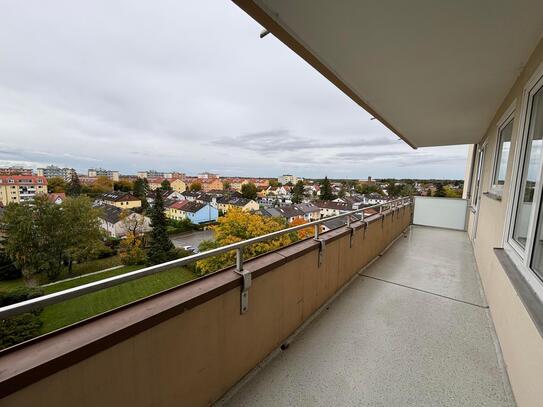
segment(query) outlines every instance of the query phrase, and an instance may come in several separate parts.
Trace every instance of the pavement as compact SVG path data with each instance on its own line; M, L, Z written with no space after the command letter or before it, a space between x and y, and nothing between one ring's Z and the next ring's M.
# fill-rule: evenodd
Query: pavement
M205 230L203 231L197 231L187 232L175 235L171 235L170 238L175 247L181 247L189 245L197 248L202 241L207 240L213 239L213 232L210 230Z

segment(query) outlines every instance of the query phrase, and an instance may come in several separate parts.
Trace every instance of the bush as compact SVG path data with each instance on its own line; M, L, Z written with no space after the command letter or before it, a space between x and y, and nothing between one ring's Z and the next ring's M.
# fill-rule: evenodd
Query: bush
M178 220L168 219L167 224L167 233L170 234L180 233L188 231L195 230L197 227L191 223L188 219Z
M95 258L100 259L110 257L115 255L116 254L116 250L106 245L103 245L103 246L97 249L95 254Z
M6 319L0 321L0 349L6 348L16 344L33 338L39 335L42 327L43 323L39 317L41 313L41 309ZM36 289L25 289L27 288L0 294L0 305L1 307L34 298L43 295L43 291Z

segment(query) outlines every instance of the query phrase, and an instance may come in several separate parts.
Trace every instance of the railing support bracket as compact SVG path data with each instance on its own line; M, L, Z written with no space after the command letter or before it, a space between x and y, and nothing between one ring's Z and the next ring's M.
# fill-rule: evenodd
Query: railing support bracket
M248 310L248 299L249 289L252 284L252 276L250 272L243 269L243 253L241 248L236 249L236 268L235 272L243 277L242 286L240 296L240 314L245 314Z

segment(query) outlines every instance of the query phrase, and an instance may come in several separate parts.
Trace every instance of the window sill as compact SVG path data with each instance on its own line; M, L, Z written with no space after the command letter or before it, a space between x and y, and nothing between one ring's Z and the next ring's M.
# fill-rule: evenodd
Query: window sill
M487 191L489 192L484 192L483 195L491 199L498 201L502 201L502 197L501 193L492 191Z
M510 258L503 248L494 248L494 252L497 258L504 270L529 314L534 324L543 338L543 303L537 295L522 273Z

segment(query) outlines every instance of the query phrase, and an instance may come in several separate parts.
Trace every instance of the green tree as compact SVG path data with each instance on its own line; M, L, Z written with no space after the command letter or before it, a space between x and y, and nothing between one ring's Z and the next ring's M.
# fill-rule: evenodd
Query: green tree
M346 190L345 185L342 185L339 192L338 193L338 197L340 198L344 198L346 195Z
M68 245L69 237L64 230L63 213L61 206L48 201L47 196L36 196L32 204L28 203L17 204L12 202L6 207L2 219L6 228L5 252L22 270L23 274L27 277L33 274L46 274L49 279L54 279L60 272L64 253Z
M148 203L146 198L149 191L149 186L148 182L146 178L138 178L134 181L133 186L133 194L141 200L142 207L146 209L148 207Z
M332 191L331 183L330 182L326 175L325 177L321 184L320 193L320 198L323 200L333 200L335 197Z
M66 191L67 184L63 178L59 177L52 177L54 178L50 178L47 182L47 188L49 193L61 193Z
M167 220L164 211L164 204L162 195L160 190L155 191L153 210L151 212L151 224L152 230L150 236L151 240L148 252L148 262L151 264L157 264L172 260L175 256L175 249L167 234Z
M296 184L293 189L292 200L293 203L301 203L304 197L304 186L303 181L299 180Z
M241 193L244 198L249 199L256 199L257 195L257 189L255 184L250 182L249 183L243 184L241 188Z
M54 280L60 273L63 261L81 261L94 255L103 248L97 210L93 208L89 199L85 197L69 198L60 206L48 201L47 196L37 196L33 203L11 204L6 207L3 218L6 231L5 246L5 252L22 270L24 275L28 277L33 274L45 274L49 280Z
M434 192L433 196L436 197L446 197L446 194L442 183L437 183L436 185L436 189Z
M104 246L102 239L104 235L99 218L100 210L92 206L92 202L88 197L80 196L65 200L62 205L63 219L63 227L68 243L64 253L64 257L68 262L70 274L72 270L72 265L74 261L81 262L95 257L103 250Z
M79 178L76 172L75 171L71 173L71 178L67 185L66 190L67 195L74 197L74 196L78 196L81 194L82 188Z
M401 189L400 195L404 197L411 196L415 195L416 191L415 188L412 183L406 183Z
M386 190L389 197L398 197L400 194L401 190L401 186L395 184L397 183L393 180L391 180L387 185Z
M124 179L122 179L118 181L114 181L113 186L114 190L117 191L128 192L132 191L133 185L133 183L128 180Z
M282 185L278 182L278 181L274 179L270 179L269 182L269 186L273 188L277 188L278 187Z
M202 187L202 184L200 182L196 181L192 183L191 182L189 189L191 191L201 191Z
M161 186L160 189L170 191L172 190L172 188L169 180L165 179L161 182Z
M223 184L223 189L226 190L227 190L231 188L231 183L229 181L225 180L222 184Z

